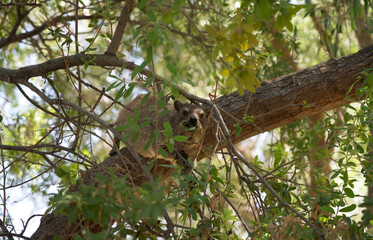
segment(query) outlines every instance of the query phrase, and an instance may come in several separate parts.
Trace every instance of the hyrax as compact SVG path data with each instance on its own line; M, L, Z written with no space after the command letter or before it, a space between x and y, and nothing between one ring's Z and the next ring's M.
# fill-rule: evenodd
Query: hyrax
M167 107L168 111L164 114L159 114L166 109L160 109L158 116L158 129L161 133L157 139L158 147L159 147L167 151L166 142L167 140L162 133L165 129L163 123L168 120L172 128L173 136L180 135L186 136L187 138L186 142L175 142L174 145L175 151L172 153L168 153L168 160L178 160L190 158L193 160L197 154L203 133L204 124L203 124L206 117L205 110L199 105L192 104L175 101L173 106L169 104ZM156 114L154 110L155 98L152 94L145 103L141 104L142 99L146 95L140 95L124 107L120 112L117 120L115 124L116 127L128 125L127 119L128 115L132 120L136 108L140 109L139 119L137 123L140 127L140 134L136 142L132 142L132 135L127 142L134 148L134 150L143 157L148 158L154 158L156 154L156 146L153 135L156 123ZM113 148L109 154L113 156L116 152L115 147L119 148L119 139L115 138ZM152 142L148 148L144 150L144 146L151 141ZM129 130L127 129L120 132L124 136ZM164 159L164 157L158 153L156 158ZM146 120L150 123L145 124ZM141 127L142 123L146 126Z

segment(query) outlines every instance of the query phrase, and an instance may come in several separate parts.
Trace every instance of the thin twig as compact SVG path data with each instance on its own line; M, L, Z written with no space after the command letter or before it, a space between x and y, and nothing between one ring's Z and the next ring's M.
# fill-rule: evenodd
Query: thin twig
M263 177L257 170L255 166L246 160L239 151L236 150L234 146L228 129L217 107L214 105L214 112L215 116L220 123L222 129L228 144L228 150L230 154L235 156L249 168L260 180L272 195L285 207L293 212L305 222L308 226L312 227L318 238L322 240L325 239L321 232L320 232L318 228L294 208L280 197ZM194 96L202 102L210 106L213 104L210 101ZM190 95L189 93L186 94Z

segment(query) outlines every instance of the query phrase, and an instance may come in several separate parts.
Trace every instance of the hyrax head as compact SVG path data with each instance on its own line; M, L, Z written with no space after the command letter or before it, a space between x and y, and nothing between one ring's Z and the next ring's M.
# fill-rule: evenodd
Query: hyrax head
M206 115L204 110L201 106L187 103L182 103L178 101L174 101L174 107L178 114L177 115L177 123L180 124L186 128L194 128L194 130L199 129L197 128L202 128L202 122L204 121L205 115Z

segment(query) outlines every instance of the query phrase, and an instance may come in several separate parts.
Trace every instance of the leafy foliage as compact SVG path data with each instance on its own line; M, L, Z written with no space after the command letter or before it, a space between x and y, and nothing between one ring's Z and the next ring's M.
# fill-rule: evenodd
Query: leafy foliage
M143 159L141 172L145 176L150 175L145 183L136 185L130 175L118 176L118 171L127 172L130 167L114 165L104 171L101 167L109 151L112 125L120 107L141 92L147 92L140 105L144 104L152 93L157 97L153 110L157 117L167 113L168 99L182 99L188 96L185 92L195 93L214 102L218 96L238 91L241 95L247 91L254 92L261 82L325 60L353 52L371 30L372 1L329 1L313 4L309 1L299 5L289 1L257 0L228 1L140 0L131 5L131 1L91 1L0 2L0 26L1 70L17 69L26 71L32 78L11 80L1 76L0 101L4 106L0 111L0 146L2 165L3 214L1 224L3 236L16 233L16 229L7 227L11 225L6 196L8 189L23 185L29 187L36 194L49 194L49 211L56 215L66 216L72 229L80 229L79 234L74 234L74 239L105 239L110 238L163 239L314 239L322 235L327 239L372 239L373 198L371 192L365 193L359 188L373 188L373 91L372 68L362 72L357 79L365 79L357 93L361 101L331 112L317 119L303 119L278 129L268 134L264 144L240 149L245 160L233 152L221 121L215 131L217 145L199 149L209 156L195 165L197 159L185 158L194 170L185 174L183 167L171 162L158 165L156 159ZM140 118L140 106L127 119L127 125L119 126L116 131L127 130L122 139L124 143L138 141L140 134L148 134L153 138L143 146L145 150L162 135L166 148L159 147L158 152L165 158L176 151L176 144L188 144L188 136L176 135L171 123L166 121L161 124L164 128L145 133L142 129L150 124L151 119ZM244 134L244 125L256 125L255 116L244 115L242 119L236 119L230 134L237 136ZM56 65L62 56L63 66L47 72L43 69L32 70L20 67L40 63L47 69ZM114 42L120 45L115 57L103 54ZM46 189L55 184L57 178L59 182L59 192L50 194ZM98 169L93 182L85 182L85 176ZM165 168L168 172L162 177L156 175L157 166ZM124 24L124 35L118 37L115 33ZM120 17L122 9L127 9L130 16ZM351 32L355 32L357 40L352 40ZM258 175L250 168L250 164L254 165ZM305 103L303 107L316 107Z

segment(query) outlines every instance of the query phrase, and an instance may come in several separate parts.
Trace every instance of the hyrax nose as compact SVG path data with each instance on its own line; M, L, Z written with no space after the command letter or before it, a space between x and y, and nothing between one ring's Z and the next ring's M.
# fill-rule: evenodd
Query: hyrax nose
M190 121L189 119L190 124L195 125L196 125L197 121L197 120L196 116L193 115L190 117Z

